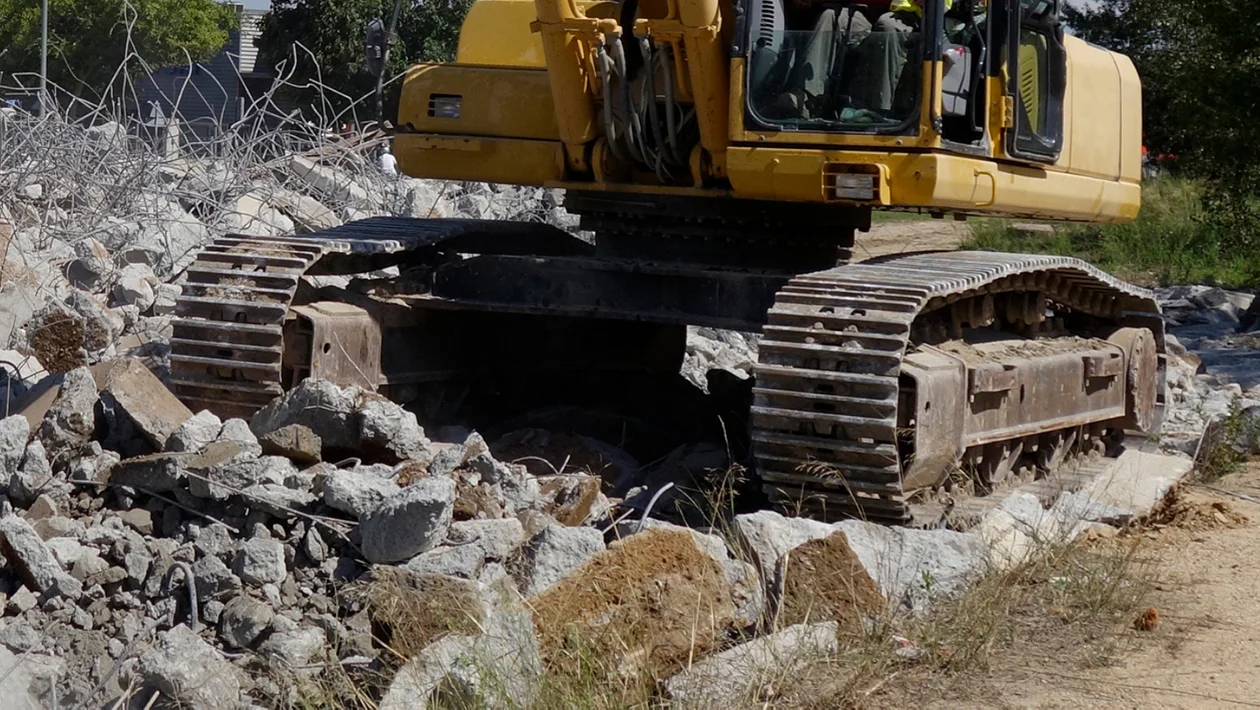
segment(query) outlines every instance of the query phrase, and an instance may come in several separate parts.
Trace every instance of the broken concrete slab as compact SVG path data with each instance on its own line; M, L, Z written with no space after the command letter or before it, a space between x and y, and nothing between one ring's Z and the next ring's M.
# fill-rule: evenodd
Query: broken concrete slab
M516 575L521 592L526 598L539 594L562 580L588 560L605 549L603 535L598 529L552 525L535 535L524 547L524 561Z
M1126 450L1115 462L1108 473L1101 475L1080 491L1081 496L1095 503L1127 511L1131 518L1140 518L1150 514L1170 490L1186 477L1193 468L1193 461L1183 457Z
M97 376L103 401L128 415L138 431L160 451L165 447L167 441L193 414L139 359L128 357L111 362L107 367L101 368Z
M665 686L671 700L683 708L741 708L747 699L765 696L760 691L768 685L780 689L790 684L795 673L807 664L824 659L838 650L837 625L833 622L797 624L702 659L666 681Z

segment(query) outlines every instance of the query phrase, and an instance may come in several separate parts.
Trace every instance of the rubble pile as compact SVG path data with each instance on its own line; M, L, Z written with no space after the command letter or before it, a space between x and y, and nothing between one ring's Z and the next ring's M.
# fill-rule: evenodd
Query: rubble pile
M222 234L299 235L377 214L543 220L574 229L553 191L412 180L384 174L369 159L372 146L307 135L207 158L170 156L138 142L117 125L84 126L0 112L0 241L8 250L0 280L0 490L0 684L12 706L142 706L156 697L169 706L200 708L316 706L330 678L344 678L380 708L426 708L436 697L467 706L528 707L547 673L595 654L620 676L646 674L661 680L659 693L688 705L729 707L753 684L793 667L800 654L832 652L839 631L868 628L871 617L920 612L990 570L1018 564L1043 543L1109 533L1149 512L1190 465L1132 451L1105 480L1046 499L1027 493L1008 494L968 531L895 529L858 521L829 524L762 511L733 516L719 530L652 519L691 501L708 473L738 473L723 442L693 441L643 465L610 442L524 428L490 441L458 427L422 427L415 414L375 393L308 380L244 421L189 410L162 384L179 274L200 246ZM1167 448L1191 453L1207 420L1260 405L1260 335L1238 331L1251 299L1214 288L1186 287L1159 291L1169 325ZM681 376L707 393L752 376L757 336L691 327ZM547 448L572 448L560 462L529 455ZM567 468L569 454L602 465Z

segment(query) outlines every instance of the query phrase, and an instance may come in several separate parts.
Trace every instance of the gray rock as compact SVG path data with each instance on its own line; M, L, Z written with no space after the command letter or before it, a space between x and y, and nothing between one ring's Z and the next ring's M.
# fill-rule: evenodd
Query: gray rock
M306 512L320 499L311 492L273 483L267 483L251 486L243 490L242 496L252 508L280 518L293 518L292 510ZM288 459L282 459L287 463Z
M129 552L124 555L123 566L129 581L133 586L138 587L142 586L146 580L153 562L152 558L145 554L138 552Z
M321 534L312 526L304 535L302 543L302 551L310 561L317 563L321 562L327 558L329 553L328 547Z
M165 449L168 452L194 452L199 451L218 437L223 425L219 418L207 410L202 410L187 420L168 438Z
M507 560L525 542L525 531L520 521L514 518L491 520L473 520L452 522L448 534L448 542L455 545L476 547L484 559L502 561Z
M186 478L182 464L187 454L155 454L120 461L109 469L109 480L114 483L156 493L169 493L181 487Z
M65 304L84 319L84 346L95 355L103 355L123 332L125 323L119 315L111 311L101 302L93 296L82 291L74 290L65 299Z
M21 615L33 609L39 604L39 600L35 593L27 587L23 585L10 597L6 604L6 610L13 615Z
M94 435L96 422L95 408L100 395L90 369L80 367L66 373L55 400L41 422L37 435L55 459L86 444Z
M23 620L12 620L0 633L0 643L15 653L24 653L41 647L44 643L43 636L28 623ZM26 593L31 605L26 609L33 608L36 600L32 594L27 589Z
M46 546L58 564L64 569L69 569L87 553L87 549L74 538L60 537L45 541Z
M79 457L71 461L68 471L68 476L75 479L104 482L109 480L109 473L113 466L121 460L120 455L113 451L103 449L98 442L92 441L82 451Z
M326 634L319 628L303 627L292 631L274 633L259 645L258 651L272 660L281 662L294 669L309 665L323 650L326 644Z
M422 573L436 574L465 579L477 579L485 563L485 558L481 549L474 545L464 545L452 547L439 547L420 554L408 561L405 566L409 570Z
M55 476L45 451L45 446L36 438L28 444L25 457L22 464L9 480L8 496L13 503L21 507L29 507L43 492L68 491L68 486L61 477Z
M154 302L151 308L152 313L157 316L172 315L176 309L178 299L181 294L181 287L171 284L160 284L155 290Z
M225 500L245 488L260 483L267 469L257 457L257 453L246 449L240 442L229 439L222 439L209 444L197 453L184 456L180 460L181 467L188 478L188 492L197 497L218 500Z
M52 706L51 696L45 698L45 691L53 686L64 682L65 662L48 656L26 655L19 657L7 649L0 648L0 668L6 669L0 680L0 697L4 698L4 707L8 710L39 710Z
M141 535L148 536L152 536L154 528L152 517L152 513L148 510L141 508L134 508L123 512L120 518L122 522L133 529Z
M740 708L748 698L765 697L764 688L780 689L803 667L835 653L838 649L837 623L798 624L701 659L665 682L670 699L682 707L711 708Z
M355 471L336 469L325 478L323 488L323 500L327 506L357 517L367 514L382 504L385 500L398 494L402 489L392 480L384 478L362 469Z
M826 537L835 532L831 525L804 518L788 518L772 511L760 511L756 513L735 516L735 528L743 548L753 555L753 561L758 565L763 581L774 580L776 567L781 557L791 549L812 540Z
M180 625L159 634L155 645L140 656L136 671L142 683L161 692L166 699L188 707L208 710L235 707L241 700L241 688L237 670L212 647L186 626Z
M44 594L63 595L77 601L82 592L82 586L79 581L65 573L43 541L29 524L13 515L0 518L0 551L27 586Z
M95 549L86 548L84 553L74 563L71 569L71 576L83 583L96 583L110 568L109 562L102 558Z
M524 563L518 573L517 581L523 595L529 597L541 593L570 574L592 557L605 549L602 532L594 528L573 528L560 525L552 525L535 535L525 546Z
M254 415L251 421L251 428L256 435L263 436L289 425L302 424L319 436L325 447L356 451L361 448L356 423L354 417L360 392L357 388L342 388L326 380L307 379Z
M518 515L527 511L536 511L542 508L541 489L536 478L528 473L524 466L507 464L494 459L486 452L469 458L467 464L481 476L483 482L492 486L499 493L508 515Z
M241 449L255 456L261 456L263 452L257 437L251 429L249 423L242 419L230 419L224 422L218 437L223 440L231 441L240 445Z
M421 710L425 708L454 706L465 707L505 708L530 707L537 690L542 669L537 640L529 613L522 610L494 612L483 626L485 632L479 636L448 635L428 646L398 672L379 706L379 710Z
M390 563L405 560L433 548L444 539L451 522L455 491L455 482L447 478L424 478L389 499L360 519L363 555L372 563Z
M415 460L427 462L430 458L428 447L430 443L414 415L395 403L382 397L373 396L365 398L358 412L358 421L361 440L370 447L388 452L394 458L400 461Z
M312 464L319 463L321 459L322 443L320 437L307 427L297 424L292 424L268 433L259 439L264 454L286 457L299 464Z
M205 557L192 565L198 595L200 599L207 600L234 595L241 589L242 584L240 579L217 557Z
M977 535L945 530L919 530L884 526L857 520L847 520L832 526L846 535L850 547L886 598L909 609L922 610L936 595L951 596L961 593L987 567L988 557L984 541Z
M0 474L1 480L6 480L18 469L21 464L30 435L30 425L25 416L15 415L0 420Z
M1128 523L1132 518L1132 511L1089 499L1078 492L1063 491L1059 496L1049 512L1069 529L1079 523L1103 523L1119 527Z
M234 570L244 582L257 585L282 582L287 576L284 547L282 543L276 540L254 538L245 542L237 552L234 561Z
M333 228L341 225L341 221L334 212L315 199L294 191L277 188L271 196L271 201L293 220L298 234L310 233Z
M219 637L231 648L247 648L257 640L271 625L275 614L271 607L265 603L241 594L228 602L223 609L219 621Z
M50 495L40 494L27 510L26 518L29 522L56 517L59 513L57 504Z

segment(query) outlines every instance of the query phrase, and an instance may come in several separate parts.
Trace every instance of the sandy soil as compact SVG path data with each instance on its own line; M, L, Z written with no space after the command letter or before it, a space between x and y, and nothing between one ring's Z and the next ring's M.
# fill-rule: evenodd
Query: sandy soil
M854 261L861 261L876 257L900 253L930 250L956 250L970 234L970 228L967 223L946 219L934 219L926 218L922 220L898 220L873 224L869 232L856 234L853 256Z
M970 707L1007 708L1215 708L1260 707L1260 505L1195 486L1188 495L1201 502L1221 500L1250 520L1235 527L1180 522L1146 533L1155 586L1149 601L1158 611L1160 623L1154 631L1119 630L1125 649L1108 667L1089 669L1056 663L1054 659L1012 659L1009 666L995 668L992 676L979 682ZM1218 487L1260 499L1260 464L1251 463L1246 471L1224 478Z

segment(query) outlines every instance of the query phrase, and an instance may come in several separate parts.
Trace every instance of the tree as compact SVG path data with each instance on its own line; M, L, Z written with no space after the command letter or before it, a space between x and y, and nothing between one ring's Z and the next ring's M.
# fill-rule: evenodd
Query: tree
M1081 38L1132 57L1143 83L1145 141L1153 153L1175 154L1177 170L1206 182L1207 213L1218 227L1227 248L1260 248L1260 206L1254 197L1260 194L1260 122L1255 119L1256 106L1260 106L1260 46L1255 42L1260 23L1254 4L1220 0L1204 0L1194 3L1171 3L1164 0L1102 0L1087 8L1069 6L1064 18Z
M48 70L50 82L74 93L103 92L116 76L137 75L145 70L141 62L128 62L125 73L120 71L132 50L151 67L177 65L208 60L228 41L228 32L238 27L238 16L230 6L211 0L49 0L49 47ZM0 74L26 73L37 74L40 66L41 3L36 0L0 0L0 37L6 38L8 46L0 49ZM25 85L35 83L24 78Z
M367 70L363 44L368 23L377 16L388 23L395 4L390 0L274 0L270 12L262 18L258 43L260 68L284 67L286 76L292 71L291 82L300 85L317 82L345 96L325 95L338 109L375 91L375 78ZM432 0L424 3L402 2L395 41L385 75L387 79L403 72L409 64L419 61L449 61L454 59L460 26L473 0ZM399 85L396 81L386 92L385 113L387 118L396 115Z

